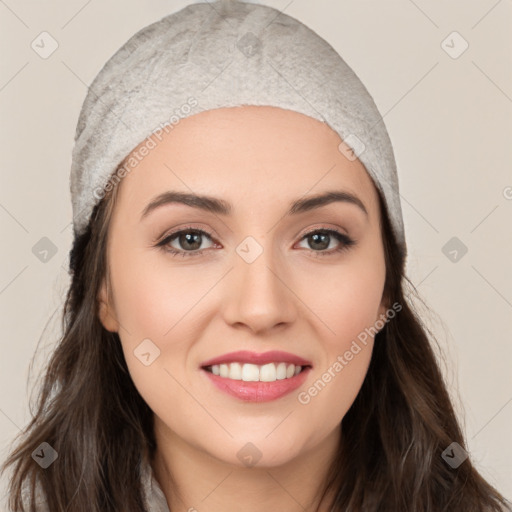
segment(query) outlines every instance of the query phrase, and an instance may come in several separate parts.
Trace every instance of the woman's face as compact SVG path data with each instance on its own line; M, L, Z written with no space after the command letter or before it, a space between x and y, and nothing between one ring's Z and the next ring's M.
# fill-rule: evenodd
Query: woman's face
M109 279L100 292L102 325L119 333L126 361L134 384L155 415L155 427L168 442L184 443L223 461L241 466L246 463L244 457L253 449L261 465L277 466L308 452L333 435L361 387L371 356L374 338L368 332L386 311L382 299L385 276L385 261L379 225L378 195L362 164L340 149L340 137L325 124L298 113L277 108L248 106L207 111L181 120L160 142L132 166L122 181L109 230L108 250ZM257 354L281 350L288 355L272 355L255 368L240 354L231 359L237 364L218 366L219 376L202 367L210 360L241 350ZM216 198L204 208L169 200L172 192ZM282 368L288 369L294 355L306 361L309 367L294 377L283 379ZM329 192L350 195L358 199L303 202ZM269 379L265 382L240 380L239 370L248 379ZM142 143L132 154L141 154ZM113 296L108 300L107 282ZM185 232L170 238L177 231Z

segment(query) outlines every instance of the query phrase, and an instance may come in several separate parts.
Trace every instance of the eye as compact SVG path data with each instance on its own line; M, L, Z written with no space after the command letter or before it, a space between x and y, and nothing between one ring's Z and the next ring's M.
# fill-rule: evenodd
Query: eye
M201 244L203 236L211 240L212 234L201 229L189 227L170 234L157 244L157 247L162 247L165 251L174 255L189 256L195 256L202 253ZM169 244L175 241L182 247L176 248Z
M204 230L192 227L187 227L177 231L173 232L155 245L160 247L166 252L176 256L180 255L184 257L195 256L201 255L205 249L201 247L204 236L212 241L213 234ZM332 255L347 250L357 242L338 230L320 228L309 232L302 237L301 241L310 239L309 248L315 257ZM332 242L337 243L337 247L327 251ZM170 244L175 243L179 246L178 248Z
M345 234L333 229L316 229L305 234L301 240L312 240L308 244L315 256L327 256L347 250L357 242ZM333 249L326 251L325 249L329 247L333 241L339 245Z

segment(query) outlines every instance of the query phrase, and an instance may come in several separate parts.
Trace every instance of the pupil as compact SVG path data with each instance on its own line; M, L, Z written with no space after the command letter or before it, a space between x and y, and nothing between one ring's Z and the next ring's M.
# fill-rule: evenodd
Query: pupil
M324 249L328 247L329 243L328 242L329 235L328 235L324 233L321 234L320 233L314 234L311 236L313 239L315 244L318 241L319 237L324 237L324 243L320 242L321 246L320 248ZM325 239L327 239L327 243L325 243Z
M181 236L185 237L184 238L186 242L185 246L190 243L194 244L194 242L196 246L191 248L196 249L200 246L200 240L198 243L197 239L199 239L200 235L199 233L189 233ZM191 243L189 240L194 237L196 238L196 242L192 241Z

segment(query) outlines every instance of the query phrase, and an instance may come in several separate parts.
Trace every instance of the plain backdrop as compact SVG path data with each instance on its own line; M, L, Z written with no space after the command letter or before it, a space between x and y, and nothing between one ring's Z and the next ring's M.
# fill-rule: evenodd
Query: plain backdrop
M396 155L408 248L407 274L434 313L425 312L425 320L433 330L446 356L445 375L466 435L468 451L479 471L510 500L512 496L512 197L512 49L510 33L512 6L511 0L452 1L428 0L342 0L269 0L265 3L303 21L331 44L353 68L373 96L387 126ZM139 29L188 4L184 1L142 0L0 0L0 78L1 144L0 225L2 234L0 276L1 339L0 384L0 458L4 460L11 441L30 418L29 397L39 378L38 369L46 362L59 335L61 308L69 281L67 267L72 238L69 173L75 126L88 86L110 56ZM54 53L45 59L30 46L45 30L59 45ZM44 262L38 255L38 244L54 246ZM39 351L33 361L34 351L46 327ZM457 261L449 254L456 247ZM31 360L34 365L28 381Z

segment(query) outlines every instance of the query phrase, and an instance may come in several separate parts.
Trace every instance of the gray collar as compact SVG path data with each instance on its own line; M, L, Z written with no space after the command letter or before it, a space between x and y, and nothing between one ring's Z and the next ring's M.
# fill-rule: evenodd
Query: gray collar
M143 457L142 470L142 484L145 496L147 512L170 512L165 496L156 478L155 474L147 456Z

